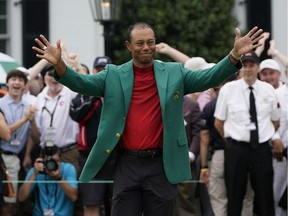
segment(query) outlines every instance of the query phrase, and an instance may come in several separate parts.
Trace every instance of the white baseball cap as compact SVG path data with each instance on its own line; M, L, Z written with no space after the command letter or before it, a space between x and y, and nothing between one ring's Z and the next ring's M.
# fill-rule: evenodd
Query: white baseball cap
M207 63L205 59L201 57L193 57L191 58L185 62L184 67L187 68L191 70L200 70L207 69L214 66L216 64L212 63Z
M278 63L278 62L273 59L265 59L267 60L263 60L260 64L260 73L263 69L267 68L277 71L281 72L280 71L280 67Z

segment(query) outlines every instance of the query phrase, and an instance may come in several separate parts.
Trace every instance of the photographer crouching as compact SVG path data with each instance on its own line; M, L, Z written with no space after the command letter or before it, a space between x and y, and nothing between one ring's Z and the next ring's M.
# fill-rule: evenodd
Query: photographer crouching
M30 169L26 176L25 182L20 186L18 197L19 201L23 201L30 197L29 195L32 193L32 198L34 203L33 208L33 216L68 216L73 215L74 202L77 198L77 175L75 167L72 164L61 162L59 149L53 143L48 141L42 151L39 158L36 159L34 163L34 167Z

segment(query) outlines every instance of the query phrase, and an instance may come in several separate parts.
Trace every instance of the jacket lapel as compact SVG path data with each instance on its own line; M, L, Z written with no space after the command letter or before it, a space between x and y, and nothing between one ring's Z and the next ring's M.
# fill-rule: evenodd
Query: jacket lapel
M132 96L133 85L134 77L133 69L132 60L131 60L121 68L120 78L123 92L125 107L125 115L127 115L129 109Z
M165 111L166 93L166 89L167 85L168 75L167 71L165 71L165 69L164 65L160 62L156 60L155 62L154 60L154 73L157 85L158 92L160 100L160 104L162 112L162 119L164 116Z

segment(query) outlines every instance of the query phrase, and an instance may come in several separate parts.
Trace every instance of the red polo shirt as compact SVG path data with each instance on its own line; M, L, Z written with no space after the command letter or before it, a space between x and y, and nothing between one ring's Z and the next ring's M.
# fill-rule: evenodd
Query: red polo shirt
M161 113L160 102L153 69L153 65L147 68L139 68L134 65L134 83L132 97L130 107L126 120L124 131L121 138L119 142L120 147L131 150L142 150L149 149L162 148L163 140L163 126Z

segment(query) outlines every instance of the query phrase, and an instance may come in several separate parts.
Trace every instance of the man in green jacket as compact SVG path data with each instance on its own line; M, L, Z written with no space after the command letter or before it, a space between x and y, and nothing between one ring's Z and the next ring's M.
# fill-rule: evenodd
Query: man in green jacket
M156 39L154 29L147 24L140 22L129 27L125 43L132 56L132 60L119 66L108 64L102 72L95 75L81 75L66 66L61 57L61 42L57 41L56 46L52 46L48 40L42 35L35 40L39 47L33 47L38 58L44 58L54 66L56 72L55 77L63 84L80 94L103 97L104 103L96 142L90 154L80 177L81 181L87 182L97 175L101 174L103 165L110 164L107 159L114 155L115 151L119 152L113 171L114 189L113 193L112 216L120 216L124 215L133 216L144 214L146 216L167 216L172 214L173 205L176 195L176 184L191 178L187 141L185 133L182 111L183 96L189 93L202 91L215 86L237 71L241 66L239 60L241 55L259 46L258 42L262 37L262 30L255 27L243 38L238 28L233 48L230 54L213 67L202 71L190 71L178 63L163 63L153 59L156 49Z

